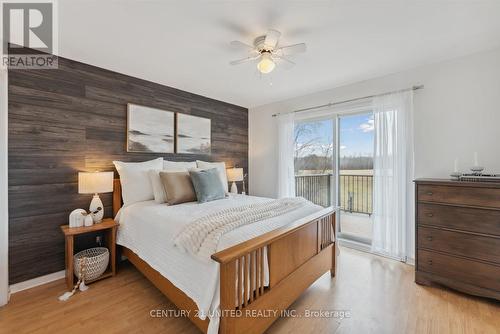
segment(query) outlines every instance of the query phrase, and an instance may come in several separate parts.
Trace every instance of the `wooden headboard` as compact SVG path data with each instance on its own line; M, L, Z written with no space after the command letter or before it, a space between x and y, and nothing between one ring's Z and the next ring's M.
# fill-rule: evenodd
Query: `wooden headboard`
M115 217L122 206L123 202L122 199L122 195L120 179L114 179L113 196L113 217Z

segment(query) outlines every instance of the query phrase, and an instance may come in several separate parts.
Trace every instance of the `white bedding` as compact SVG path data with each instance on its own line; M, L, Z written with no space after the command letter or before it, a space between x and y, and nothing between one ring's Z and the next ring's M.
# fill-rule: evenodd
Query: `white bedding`
M185 252L174 245L174 237L179 234L182 229L194 220L203 216L225 209L242 205L270 201L270 199L243 195L231 195L225 199L199 204L195 202L170 206L149 201L136 203L121 209L116 219L120 222L117 238L117 243L130 249L182 291L196 303L203 319L218 309L219 305L219 265L215 261L205 262L191 254ZM306 206L279 216L240 227L224 235L221 239L217 249L219 251L290 223L321 210L321 207L308 202ZM211 318L209 333L218 333L218 318Z

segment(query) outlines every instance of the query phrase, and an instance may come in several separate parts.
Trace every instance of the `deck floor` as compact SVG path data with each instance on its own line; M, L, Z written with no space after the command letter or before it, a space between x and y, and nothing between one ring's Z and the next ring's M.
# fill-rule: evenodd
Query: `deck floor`
M372 228L373 224L372 221L372 217L366 214L352 213L341 211L340 216L340 222L341 232L346 235L364 239L371 240L372 238Z

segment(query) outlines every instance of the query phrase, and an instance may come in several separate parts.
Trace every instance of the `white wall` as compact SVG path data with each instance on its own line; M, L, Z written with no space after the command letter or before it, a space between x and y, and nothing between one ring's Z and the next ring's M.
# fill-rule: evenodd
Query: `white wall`
M8 211L7 198L8 189L7 187L8 181L7 158L8 160L7 137L7 124L8 116L7 91L7 71L0 67L0 306L6 304L8 300L8 216Z
M500 49L491 51L421 67L408 71L366 81L255 108L249 109L249 165L250 193L254 195L275 197L277 193L277 144L275 119L271 117L272 113L289 111L321 104L396 90L419 84L426 85L423 90L415 91L415 177L447 177L452 170L454 158L458 158L461 170L466 170L473 164L473 152L477 151L482 165L486 166L489 171L500 172L500 105L497 100L500 96Z

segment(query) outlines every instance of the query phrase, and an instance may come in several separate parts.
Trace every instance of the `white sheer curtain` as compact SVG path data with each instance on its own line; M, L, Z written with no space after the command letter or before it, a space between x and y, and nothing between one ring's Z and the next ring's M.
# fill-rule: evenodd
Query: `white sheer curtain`
M286 114L277 115L278 129L278 198L287 197L295 197L294 153L294 113L288 113Z
M372 252L405 261L407 256L407 231L413 216L412 212L413 186L413 92L409 91L381 96L373 98L375 144L374 151L373 209L373 227Z

